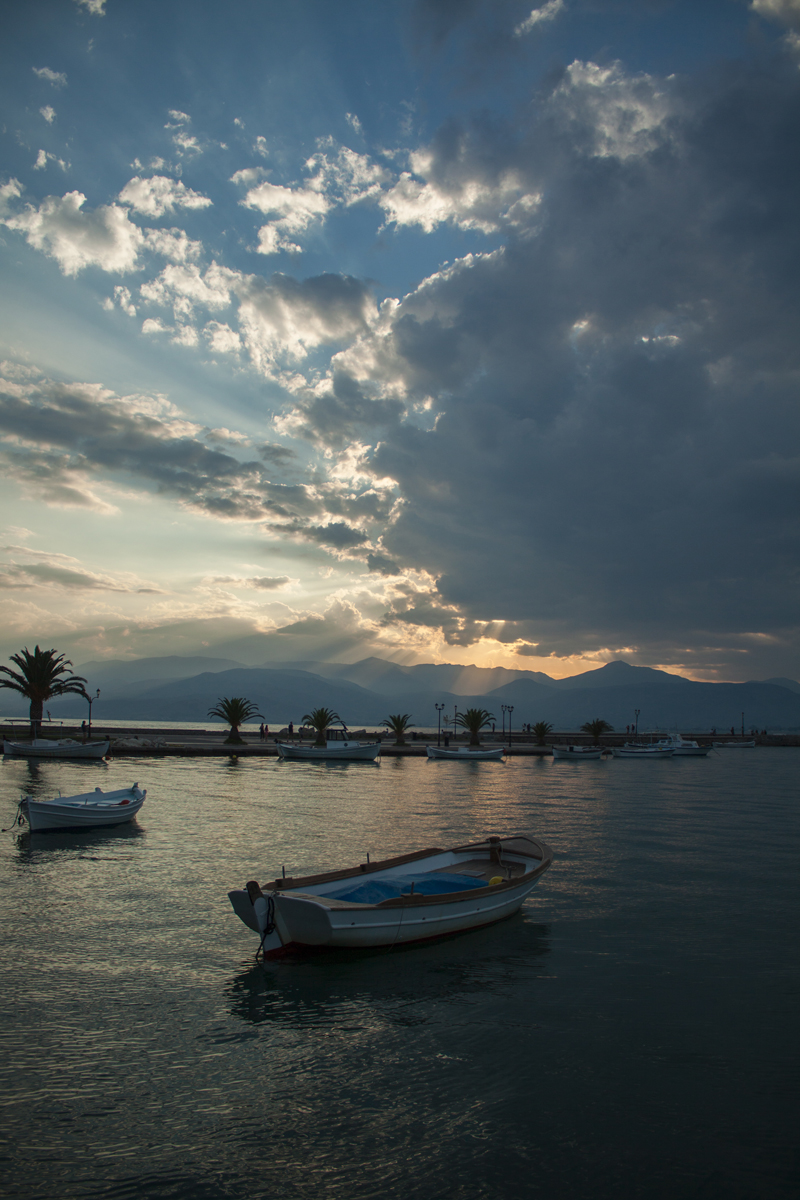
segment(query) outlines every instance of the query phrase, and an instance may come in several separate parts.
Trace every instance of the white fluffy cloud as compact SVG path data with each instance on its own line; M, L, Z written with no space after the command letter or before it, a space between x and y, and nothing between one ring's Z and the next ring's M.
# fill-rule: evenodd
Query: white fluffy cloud
M178 208L191 209L201 209L211 206L213 202L208 198L190 189L181 181L157 175L147 178L137 176L128 182L119 194L118 199L136 211L148 216L157 218Z
M55 119L56 113L52 106L48 105L39 109L41 114L48 124L52 124Z
M123 209L114 204L101 206L93 211L84 211L86 196L76 190L61 197L47 196L38 207L29 204L20 212L11 212L8 207L9 201L20 196L23 189L15 179L0 190L0 201L6 202L0 210L0 222L24 235L30 245L56 259L65 275L74 275L88 266L98 266L106 271L123 273L135 268L144 237L141 230L131 222Z

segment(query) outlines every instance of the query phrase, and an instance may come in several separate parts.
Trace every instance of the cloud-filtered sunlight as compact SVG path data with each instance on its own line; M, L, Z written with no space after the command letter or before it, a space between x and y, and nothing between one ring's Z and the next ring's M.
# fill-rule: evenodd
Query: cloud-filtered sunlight
M3 656L25 643L59 644L74 661L155 654L208 654L263 633L264 659L475 663L569 675L617 658L713 681L800 675L798 600L800 440L798 315L800 80L800 3L794 0L480 2L455 5L439 0L210 4L36 0L9 11L4 42L0 255Z

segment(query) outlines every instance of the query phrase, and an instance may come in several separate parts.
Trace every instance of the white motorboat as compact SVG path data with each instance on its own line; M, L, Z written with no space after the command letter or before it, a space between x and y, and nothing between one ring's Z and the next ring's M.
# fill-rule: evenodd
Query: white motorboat
M573 760L577 761L590 760L599 760L604 752L604 747L600 746L570 745L552 745L552 750L553 758L557 760Z
M713 741L713 749L731 749L736 748L740 749L751 748L755 748L756 743L754 739L752 740L728 741Z
M694 757L707 756L711 751L711 746L702 746L696 741L685 739L678 733L667 738L659 740L655 745L673 749L673 757Z
M28 822L32 832L47 830L89 828L120 825L132 820L144 803L146 792L136 783L129 788L105 792L98 787L91 792L65 797L59 796L47 801L35 800L29 795L22 798L19 807L20 813Z
M428 745L427 750L427 757L433 759L451 759L465 761L500 761L505 753L503 745L492 748L463 746L459 747L441 747Z
M343 870L299 878L279 878L261 888L255 880L227 894L240 920L261 936L261 950L267 958L278 957L289 949L390 947L422 941L489 925L515 913L552 862L552 852L543 842L521 835L505 838L491 837L481 842L443 849L429 849Z
M612 755L617 758L659 759L672 757L675 752L673 748L656 744L642 744L626 743L625 745L612 747Z
M381 752L381 742L368 743L349 739L328 739L324 747L285 743L277 743L278 754L285 759L317 761L321 760L374 761Z
M27 742L3 741L3 755L46 758L99 759L104 758L109 751L110 740L83 743L72 739L59 740L42 738L38 738Z

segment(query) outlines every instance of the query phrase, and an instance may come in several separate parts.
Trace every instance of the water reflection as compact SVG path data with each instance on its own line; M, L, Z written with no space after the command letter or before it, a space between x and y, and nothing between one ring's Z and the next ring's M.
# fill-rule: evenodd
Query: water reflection
M36 798L52 798L59 794L72 795L100 786L97 777L97 771L107 774L110 765L104 760L75 760L68 763L51 760L22 759L5 756L3 760L3 767L17 768L16 785L21 794L30 795ZM72 777L72 772L81 772L90 774L91 778ZM69 788L65 787L66 778L69 778Z
M550 928L518 914L494 927L440 940L427 945L367 950L322 951L317 954L292 956L275 963L253 965L234 978L225 989L232 1015L249 1024L269 1023L296 1028L334 1024L357 1009L380 1009L384 1018L395 1024L412 1024L427 1020L426 1012L439 1004L450 1005L474 995L502 994L518 986L522 977L538 974L542 958L550 953Z
M138 825L135 820L129 823L113 827L82 830L64 831L59 830L32 832L27 826L15 835L15 860L22 865L30 865L45 856L70 852L77 858L91 856L93 851L121 848L123 843L132 843L146 837L146 831Z

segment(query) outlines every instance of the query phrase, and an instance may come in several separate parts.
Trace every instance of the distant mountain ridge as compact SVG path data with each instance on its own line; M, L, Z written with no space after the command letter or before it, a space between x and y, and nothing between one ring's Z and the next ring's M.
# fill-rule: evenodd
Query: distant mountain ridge
M584 722L600 716L619 730L634 722L636 709L640 709L639 731L654 729L739 729L744 711L746 728L800 729L800 685L791 680L741 683L699 683L656 669L632 666L620 660L560 681L538 672L448 664L424 664L408 667L372 656L352 664L305 662L251 668L232 659L172 656L161 658L80 663L75 672L87 677L89 690L102 689L93 711L94 722L102 725L103 718L143 723L154 720L210 722L207 713L221 695L242 695L254 702L270 725L300 724L304 713L322 705L339 712L348 725L376 725L393 712L410 712L416 727L436 727L435 703L444 703L447 716L474 705L494 712L498 729L503 721L501 704L512 705L512 728L544 719L562 730L578 729ZM54 718L86 717L86 703L75 696L49 702ZM0 691L0 703L8 715L25 716L25 705L13 693Z

